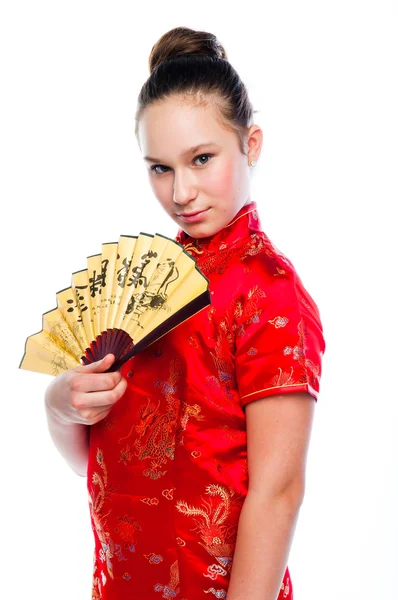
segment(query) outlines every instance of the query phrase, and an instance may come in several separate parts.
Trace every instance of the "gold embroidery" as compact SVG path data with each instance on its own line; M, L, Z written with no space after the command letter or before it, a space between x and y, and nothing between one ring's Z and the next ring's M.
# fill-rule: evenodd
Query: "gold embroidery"
M121 416L119 415L113 418L113 413L111 412L95 426L102 428L106 431L111 431L115 430L116 426L119 421L121 421ZM111 417L112 414L112 419Z
M194 252L198 254L203 254L204 251L199 249L195 247L193 243L189 243L185 245L184 248L187 252Z
M296 383L294 384L288 385L284 384L280 386L273 386L266 388L261 389L251 393L241 396L242 399L248 397L253 396L251 395L256 394L259 392L263 392L280 388L284 387L299 388L301 392L303 387L306 388L305 391L308 391L311 395L316 396L318 395L318 391L317 393L314 388L308 383Z
M239 260L243 261L248 256L256 254L261 251L262 247L261 239L256 237L255 239L251 236L248 242L245 238L245 243L242 247L242 243L230 246L231 245L226 246L222 249L219 248L213 251L207 250L202 257L198 257L198 266L205 276L215 272L223 274L228 267L231 261L235 260Z
M289 596L290 588L290 584L289 586L290 580L290 579L288 576L285 585L283 581L280 589L284 592L283 594L283 598L287 598Z
M120 452L120 457L118 461L118 462L122 462L126 466L128 462L132 460L133 455L130 451L130 446L128 443Z
M186 542L180 537L176 537L176 543L180 546L186 546Z
M258 285L254 285L248 292L247 297L245 297L243 301L238 298L234 299L234 314L237 319L241 319L244 325L259 321L259 317L262 313L262 309L258 308L258 302L260 298L266 298L267 296L265 292ZM241 334L245 330L241 328Z
M219 424L219 428L224 431L223 435L223 439L224 438L230 441L236 441L243 437L245 439L246 435L245 431L238 431L234 429L231 429L229 425L225 423L220 425Z
M211 497L209 501L204 500L200 507L194 506L190 506L185 500L177 500L176 507L182 514L193 517L196 526L194 530L198 529L202 542L198 541L199 544L204 547L209 554L216 559L218 563L208 567L208 573L203 575L212 579L216 579L219 574L225 575L231 570L237 527L236 523L228 524L232 506L239 500L233 497L235 492L231 488L222 486L218 484L211 484L206 487L206 494ZM214 503L212 498L219 499L219 501Z
M136 530L142 531L142 529L138 522L134 519L126 515L122 517L118 517L119 525L115 529L121 539L125 542L124 547L129 549L131 551L135 551L136 539L135 534Z
M290 320L286 317L277 316L270 320L268 320L268 323L272 324L276 328L285 327L289 321Z
M278 368L279 374L275 375L270 381L271 386L276 387L280 387L294 384L293 370L293 366L292 365L290 372L284 372L279 366Z
M162 490L162 494L165 498L169 500L173 500L173 493L176 488L169 488L171 489L166 489Z
M163 557L152 552L153 553L148 554L144 554L144 557L148 560L150 564L158 564L163 561Z
M184 445L183 433L186 429L189 418L193 418L197 421L202 421L205 417L200 414L201 410L201 406L197 404L191 405L186 404L185 402L181 402L181 411L182 415L180 419L179 425L176 431L176 441L180 445Z
M219 400L226 402L231 405L234 403L237 386L235 376L235 371L233 355L235 342L234 337L234 326L228 310L226 310L224 316L217 325L215 322L215 306L213 311L208 311L209 322L212 322L213 328L216 333L216 339L212 338L214 345L214 352L210 351L210 354L213 360L217 375L211 375L206 378L206 385L212 393L208 399L219 410L226 409L216 401Z
M187 342L193 347L195 348L199 348L199 344L197 338L193 335L192 335L187 338Z
M238 217L233 221L226 226L225 228L232 226L233 224L241 218L251 213L254 213L254 216L257 220L257 215L256 210L255 208L245 212Z
M140 501L148 505L158 505L159 503L159 499L155 497L151 498L147 497L148 498L144 498L140 499Z
M114 577L112 559L116 552L115 544L111 537L107 527L106 517L111 513L111 508L105 515L103 511L106 497L111 488L108 485L108 474L102 451L97 447L96 460L102 471L102 475L98 472L92 473L92 483L100 488L96 494L94 490L88 490L89 494L88 498L90 514L92 521L92 525L97 535L101 545L99 553L101 560L106 562L107 573L112 580ZM93 578L92 596L95 600L102 598L101 583L99 576ZM106 582L106 576L104 572L100 571L103 586ZM94 572L98 567L95 559L95 567Z
M227 598L227 594L226 590L222 589L220 590L216 590L216 589L212 587L207 590L202 590L206 593L210 593L214 594L217 598L221 598L223 599Z
M159 471L159 467L174 459L175 441L175 435L179 406L179 401L175 396L176 384L182 373L181 364L178 359L173 359L170 364L170 375L168 381L158 381L167 403L167 409L164 414L160 414L160 398L156 405L148 397L146 405L142 405L139 412L140 423L135 427L137 436L134 442L135 454L141 460L151 459L151 466L143 471L143 475L152 479L158 479L166 474L167 470Z
M180 591L179 586L179 572L178 559L170 566L170 580L168 585L156 584L153 589L157 592L163 591L162 598L169 599L178 595Z

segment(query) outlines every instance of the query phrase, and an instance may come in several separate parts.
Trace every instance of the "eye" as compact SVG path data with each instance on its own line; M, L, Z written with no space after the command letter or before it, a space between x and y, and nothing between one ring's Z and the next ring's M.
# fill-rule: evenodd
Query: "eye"
M196 158L195 156L194 162L195 162L197 158L209 157L213 156L210 154L204 154L200 155L199 154ZM206 164L205 162L204 164Z
M154 175L158 175L163 173L162 172L158 173L155 169L157 169L159 167L164 167L161 165L153 165L155 166L151 166L151 170ZM167 168L166 166L165 168Z
M151 165L151 170L154 175L159 175L164 173L167 171L159 171L161 172L156 171L157 167L162 168L168 169L169 168L163 165L153 165L152 167ZM214 155L210 154L204 154L196 156L193 160L194 163L197 159L205 157L211 157ZM201 163L202 165L207 164L208 161L204 162L206 163Z

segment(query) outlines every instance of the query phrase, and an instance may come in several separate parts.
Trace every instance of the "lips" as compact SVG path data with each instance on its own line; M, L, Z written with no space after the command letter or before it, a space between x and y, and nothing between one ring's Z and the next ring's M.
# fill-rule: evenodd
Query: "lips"
M203 209L205 210L202 210L185 214L181 213L177 214L179 215L177 216L190 217L205 211L207 209Z

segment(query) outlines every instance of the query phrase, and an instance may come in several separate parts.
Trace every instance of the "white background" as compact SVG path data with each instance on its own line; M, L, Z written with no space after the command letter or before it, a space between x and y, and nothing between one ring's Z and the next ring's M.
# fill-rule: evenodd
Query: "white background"
M252 199L257 201L263 228L275 245L290 258L320 309L327 346L308 459L306 492L289 558L295 600L336 600L397 598L398 529L397 364L397 263L396 226L398 145L397 94L397 3L382 1L249 2L233 6L228 2L177 2L29 1L7 0L0 8L1 103L0 118L1 169L2 343L1 484L2 586L6 598L90 599L93 544L85 480L75 475L54 447L46 427L43 396L50 377L18 369L27 336L40 330L42 313L55 307L55 292L69 285L71 272L85 268L85 256L99 252L101 242L118 240L119 235L160 232L173 238L177 229L152 195L134 133L134 116L138 92L149 74L147 60L153 44L167 30L182 25L215 33L246 85L264 133L264 145L253 180Z

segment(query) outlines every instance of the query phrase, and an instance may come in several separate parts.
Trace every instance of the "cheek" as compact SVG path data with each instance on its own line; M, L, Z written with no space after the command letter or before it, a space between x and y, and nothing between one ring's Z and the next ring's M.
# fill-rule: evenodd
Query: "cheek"
M234 167L232 163L227 163L221 166L217 169L214 170L206 181L209 187L209 191L213 195L225 195L226 191L234 185L235 181L235 171Z
M169 190L169 186L164 183L165 180L161 177L157 178L157 176L151 175L149 175L148 178L149 183L155 195L160 199L165 197L168 190Z
M149 183L154 195L162 206L164 208L167 210L167 208L170 204L170 191L169 186L166 185L159 180L156 180L156 176L148 176Z

